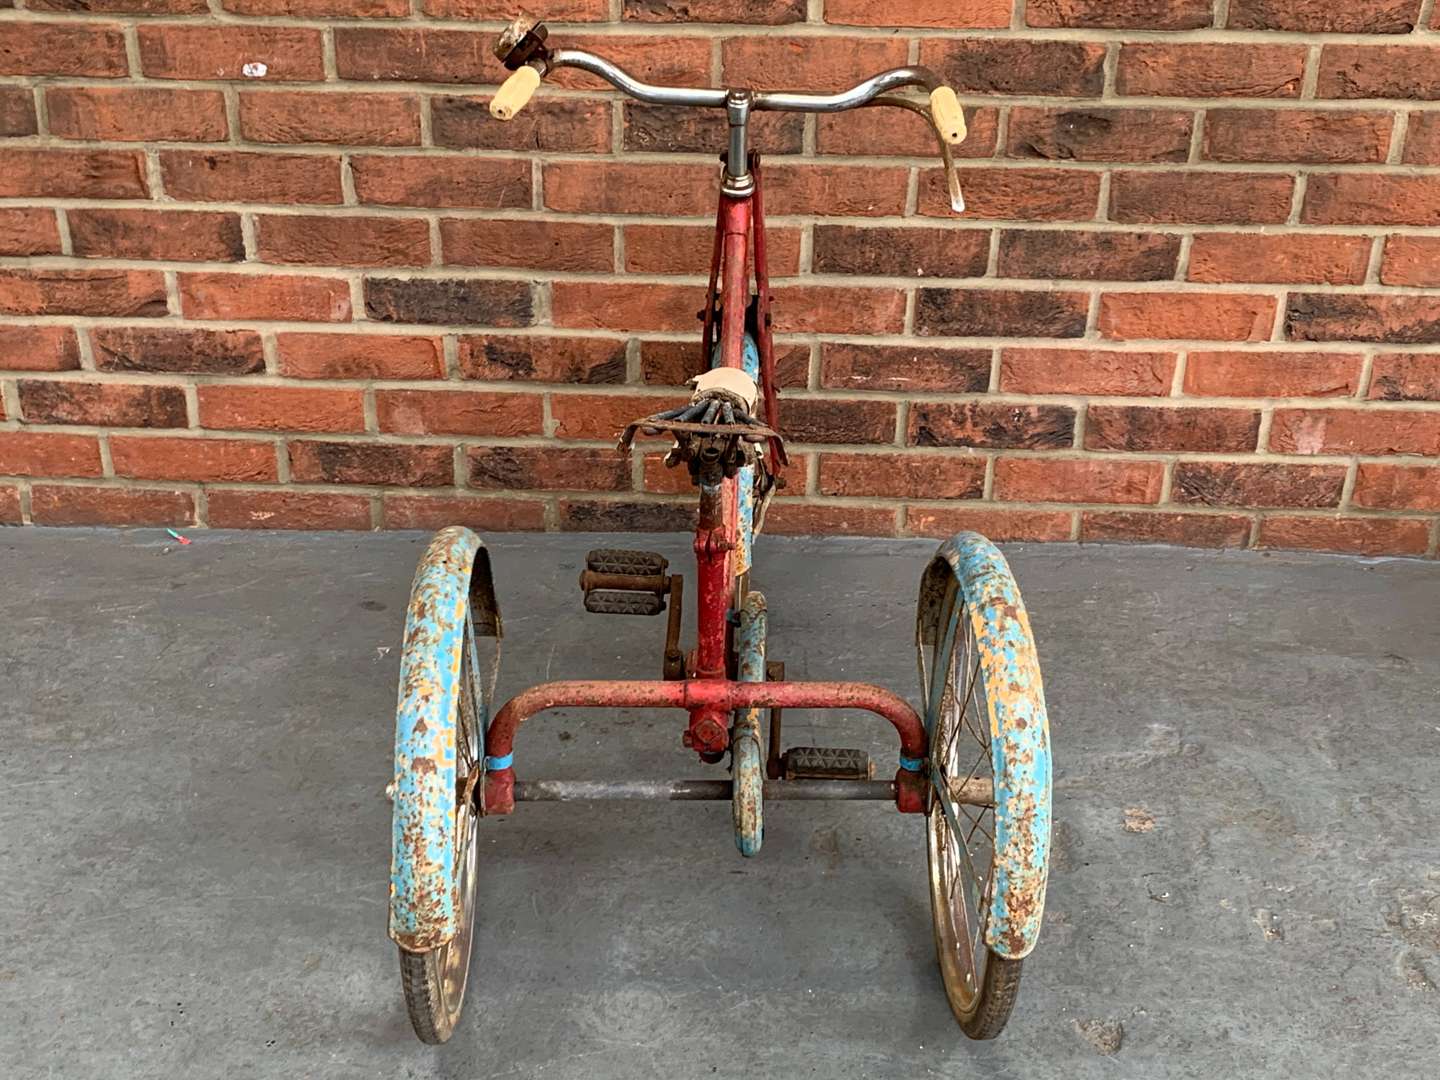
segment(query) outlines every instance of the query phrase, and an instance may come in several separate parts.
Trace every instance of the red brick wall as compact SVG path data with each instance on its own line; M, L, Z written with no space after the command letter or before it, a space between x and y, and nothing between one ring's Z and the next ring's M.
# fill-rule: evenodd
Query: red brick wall
M837 87L884 67L918 60L940 69L966 102L973 134L962 153L968 215L947 213L932 145L917 118L878 111L825 119L763 116L776 268L783 416L800 463L770 521L774 530L935 536L973 525L1002 538L1146 539L1435 555L1440 498L1440 20L1429 0L549 0L554 39L606 53L653 81ZM669 403L691 370L723 125L718 117L631 105L568 72L511 126L491 121L484 103L501 73L488 48L514 0L0 0L0 522L302 527L673 528L688 521L688 496L649 450L625 461L610 448L621 423Z

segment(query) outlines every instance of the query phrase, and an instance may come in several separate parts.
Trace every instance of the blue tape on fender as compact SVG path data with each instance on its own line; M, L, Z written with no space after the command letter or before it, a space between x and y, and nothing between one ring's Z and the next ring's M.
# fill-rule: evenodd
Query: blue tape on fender
M502 757L487 756L484 760L485 767L487 771L496 771L512 767L514 755L513 752Z
M909 758L902 755L899 758L899 764L901 768L907 771L916 772L922 771L923 765L923 759L915 758Z

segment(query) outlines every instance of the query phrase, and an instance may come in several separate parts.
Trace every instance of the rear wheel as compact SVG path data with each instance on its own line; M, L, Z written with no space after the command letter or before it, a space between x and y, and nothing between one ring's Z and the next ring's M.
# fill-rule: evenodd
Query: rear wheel
M456 918L456 932L449 942L422 953L399 949L402 984L410 1018L418 1038L433 1045L447 1041L453 1033L462 1008L471 956L476 868L476 837L477 817L469 793L481 776L478 688L472 620L467 615L463 647L455 729L457 794L454 816L453 900Z
M921 647L921 672L927 699L937 688L942 696L931 737L931 763L936 775L932 781L946 784L953 798L943 801L932 788L927 819L927 848L934 934L943 984L951 1009L965 1034L974 1039L995 1038L1007 1023L1019 986L1023 962L996 955L985 943L994 891L995 827L993 759L983 664L958 584L953 579L938 609L940 622L933 633L920 635L934 644ZM990 804L959 801L962 794L968 799L981 798L990 791ZM953 621L954 635L943 632Z

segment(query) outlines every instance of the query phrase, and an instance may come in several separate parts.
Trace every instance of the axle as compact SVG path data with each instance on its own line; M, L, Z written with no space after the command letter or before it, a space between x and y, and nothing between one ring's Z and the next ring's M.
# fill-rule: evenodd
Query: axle
M702 780L671 781L586 781L518 780L513 787L516 802L635 801L731 801L733 783L728 780ZM895 781L779 780L764 782L763 793L765 800L883 801L892 802L897 798ZM975 778L962 786L957 784L952 789L956 801L981 806L993 805L993 791L989 779Z

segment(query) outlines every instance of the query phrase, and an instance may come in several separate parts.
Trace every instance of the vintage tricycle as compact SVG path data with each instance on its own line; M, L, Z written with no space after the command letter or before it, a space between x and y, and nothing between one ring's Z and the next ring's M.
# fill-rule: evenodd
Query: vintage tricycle
M595 54L549 47L545 26L522 16L501 36L495 52L513 73L491 101L494 117L511 120L550 72L566 66L593 73L642 103L724 109L729 125L713 254L693 395L686 403L630 423L619 438L621 453L641 434L671 439L666 465L685 468L698 492L696 642L689 652L680 647L683 581L657 553L607 549L590 551L580 582L587 612L626 616L668 614L662 679L551 682L523 691L492 713L501 624L487 551L475 533L457 526L436 534L414 576L404 639L396 730L389 933L399 948L403 988L416 1035L435 1044L452 1036L460 1013L471 952L478 832L483 816L512 814L517 803L590 799L729 800L736 845L746 858L761 852L767 799L891 800L900 812L925 816L934 936L945 993L962 1030L972 1038L994 1038L1006 1023L1042 919L1050 832L1051 757L1040 669L1025 607L1004 557L984 536L962 532L942 544L921 577L916 632L921 688L919 711L888 689L860 682L792 682L767 655L767 601L751 584L754 541L787 461L778 419L760 159L747 146L747 121L754 110L837 112L863 106L896 106L922 114L936 130L955 209L964 209L950 147L963 139L966 124L955 94L925 67L894 68L835 95L649 86ZM729 779L686 781L549 781L516 778L514 739L524 720L553 708L662 708L686 710L684 741L707 764L729 760ZM899 736L898 768L891 780L873 780L873 766L863 750L782 746L782 709L862 709L887 720ZM907 86L928 91L928 106L892 93Z

